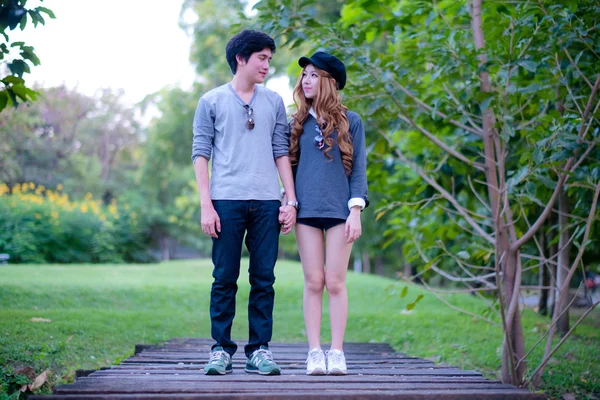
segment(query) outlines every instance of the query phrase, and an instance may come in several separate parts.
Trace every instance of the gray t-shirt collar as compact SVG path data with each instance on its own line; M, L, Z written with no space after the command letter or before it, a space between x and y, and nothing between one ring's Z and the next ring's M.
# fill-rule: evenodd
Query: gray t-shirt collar
M257 95L257 89L255 85L253 95L252 97L249 104L246 104L237 93L232 86L230 81L227 85L228 87L234 95L237 102L244 107L244 106L248 105L252 108Z

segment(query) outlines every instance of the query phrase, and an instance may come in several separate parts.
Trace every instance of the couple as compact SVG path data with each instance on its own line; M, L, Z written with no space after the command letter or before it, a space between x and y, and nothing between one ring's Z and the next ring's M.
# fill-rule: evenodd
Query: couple
M360 212L366 205L367 193L365 137L361 118L341 104L338 92L346 84L346 72L343 62L328 53L320 52L298 59L303 69L293 92L297 109L288 125L282 97L261 85L265 79L276 46L272 38L262 32L244 30L229 41L226 48L226 57L234 76L230 83L209 91L200 98L194 119L192 157L201 203L201 222L203 232L212 237L213 281L210 302L211 332L215 342L203 372L210 375L232 373L231 358L238 348L231 338L242 246L244 241L250 255L249 276L251 288L248 307L249 339L244 351L247 357L245 372L279 376L281 372L268 347L272 334L272 316L274 304L274 273L280 231L287 235L294 226L304 275L304 315L308 340L307 375L347 374L343 345L348 309L346 275L352 244L361 234ZM327 356L319 346L323 291L326 286L329 298L332 340ZM283 185L283 200L281 196L278 175ZM212 167L209 179L209 162L212 158Z

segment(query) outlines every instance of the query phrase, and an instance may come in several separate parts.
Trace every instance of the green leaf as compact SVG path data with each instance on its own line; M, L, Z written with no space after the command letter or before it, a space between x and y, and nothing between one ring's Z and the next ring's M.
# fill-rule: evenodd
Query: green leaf
M480 108L481 112L485 111L489 106L492 101L493 101L495 97L494 96L490 96L482 101L480 104Z
M556 161L565 160L572 156L573 152L569 150L561 150L563 151L556 152L551 155L550 158L551 161Z
M46 13L49 17L54 19L56 18L54 12L49 9L45 7L43 7L39 6L41 7L36 7L36 11L41 12L42 12Z
M521 60L516 60L515 63L516 64L522 67L531 72L536 73L537 63L531 60L519 59Z
M535 83L532 84L525 87L521 88L518 89L518 92L525 94L529 94L537 92L541 89L541 86L539 84Z
M416 305L424 296L425 295L419 294L415 300L411 303L406 306L406 310L412 310Z
M24 61L20 60L13 60L13 62L8 64L9 70L10 68L11 73L21 78L23 74L28 68L27 64Z
M19 27L22 32L26 26L27 20L27 14L24 14L24 15L21 20L20 23Z
M23 58L26 59L30 60L33 64L34 65L40 65L40 61L38 57L36 55L33 50L33 47L29 46L26 46L22 48L22 52L20 53Z
M543 162L544 160L544 153L541 146L537 146L539 147L536 147L533 153L533 159L536 164L539 164Z
M507 187L510 191L514 186L518 185L529 172L529 168L528 166L524 166L517 171L510 171L509 174L513 174L506 182Z
M10 84L16 85L25 83L24 82L24 80L18 77L14 76L5 76L1 81L7 85Z
M7 90L1 90L0 93L0 112L5 108L6 108L8 101L8 95L6 91Z
M402 298L403 298L407 295L408 291L408 286L405 286L402 290L400 296Z

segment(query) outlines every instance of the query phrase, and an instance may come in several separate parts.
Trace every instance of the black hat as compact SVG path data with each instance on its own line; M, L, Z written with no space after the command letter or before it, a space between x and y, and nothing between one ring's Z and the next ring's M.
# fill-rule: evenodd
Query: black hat
M310 64L314 65L318 68L328 72L337 82L339 90L343 89L346 83L346 70L344 64L336 57L328 53L319 51L313 54L311 58L305 57L301 57L298 62L301 67L303 68Z

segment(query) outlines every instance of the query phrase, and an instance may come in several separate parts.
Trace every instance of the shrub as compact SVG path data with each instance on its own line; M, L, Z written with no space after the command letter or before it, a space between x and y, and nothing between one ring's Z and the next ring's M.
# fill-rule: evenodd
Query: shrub
M119 205L114 200L107 207L88 193L82 201L70 200L68 194L62 192L62 188L59 184L55 190L50 190L32 183L23 183L10 189L4 184L0 184L0 253L10 254L10 263L104 263L147 262L152 260L148 252L149 234L147 226L136 211L126 204Z

